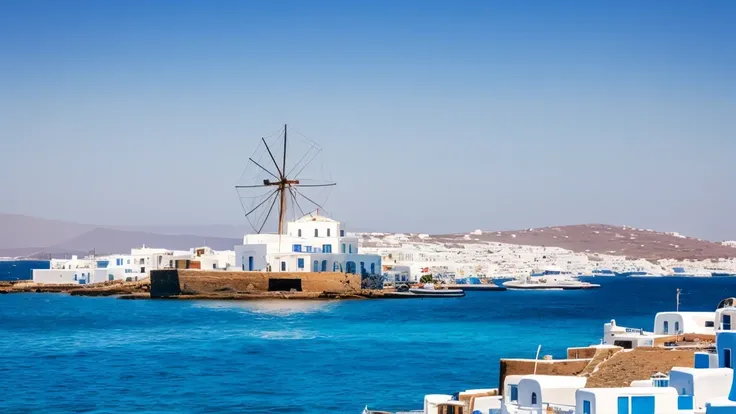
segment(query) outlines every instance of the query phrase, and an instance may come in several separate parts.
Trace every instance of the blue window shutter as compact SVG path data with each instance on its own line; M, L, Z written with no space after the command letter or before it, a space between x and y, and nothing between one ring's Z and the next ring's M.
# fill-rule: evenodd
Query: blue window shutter
M618 409L617 410L617 414L629 414L629 397L625 396L621 396L619 397L618 398L617 405Z
M304 259L302 258L298 258L298 267L299 269L303 269L304 267Z

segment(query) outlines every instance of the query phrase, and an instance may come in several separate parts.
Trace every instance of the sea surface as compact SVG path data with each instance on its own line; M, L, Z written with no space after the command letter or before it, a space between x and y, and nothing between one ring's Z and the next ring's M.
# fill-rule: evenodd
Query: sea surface
M736 278L594 278L603 288L589 291L539 291L469 292L465 298L312 302L232 302L124 300L48 294L0 294L0 382L4 391L0 403L0 412L233 413L360 413L365 405L379 410L421 409L424 395L498 386L499 357L534 358L538 344L543 353L563 358L567 347L600 343L604 323L614 318L621 325L651 329L655 312L675 309L675 289L682 288L681 310L712 311L721 299L736 295Z

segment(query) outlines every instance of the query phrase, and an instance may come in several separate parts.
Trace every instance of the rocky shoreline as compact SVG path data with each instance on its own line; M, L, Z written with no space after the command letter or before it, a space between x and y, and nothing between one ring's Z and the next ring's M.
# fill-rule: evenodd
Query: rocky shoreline
M393 297L380 290L363 289L352 292L251 292L226 291L202 294L198 293L183 294L175 296L156 298L152 298L150 294L150 282L146 280L137 282L124 282L116 281L82 286L73 284L59 285L41 284L25 281L0 282L0 294L23 293L62 293L74 296L87 296L94 297L115 296L121 299L133 300L148 299L177 300L240 300L244 301L257 300L334 300L357 299L387 299Z

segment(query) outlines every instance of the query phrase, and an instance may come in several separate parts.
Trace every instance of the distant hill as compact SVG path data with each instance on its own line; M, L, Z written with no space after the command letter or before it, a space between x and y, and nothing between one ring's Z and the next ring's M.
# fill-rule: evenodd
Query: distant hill
M23 248L37 246L48 246L62 243L67 240L77 237L95 228L96 226L68 222L56 220L52 220L12 214L0 214L0 249L4 249Z
M242 243L242 235L237 226L181 226L186 230L192 230L203 233L209 230L219 234L232 234L232 237L219 237L206 234L188 234L172 226L153 227L163 230L163 234L145 230L144 226L136 230L129 230L112 227L104 227L31 217L20 215L0 214L0 256L15 257L31 256L41 258L88 254L93 248L99 253L124 253L135 247L145 246L184 250L194 247L205 245L217 250L232 250L234 245Z
M231 249L242 242L242 235L249 231L245 226L216 225L186 226L140 226L134 227L98 226L37 218L19 215L0 214L0 256L64 257L72 254L87 255L93 248L98 253L123 253L142 245L175 249L185 249L206 245L217 250ZM463 244L484 241L526 245L559 247L578 252L600 253L655 260L663 258L697 260L736 257L736 248L717 243L683 236L676 233L666 233L650 230L601 224L584 224L499 232L491 231L438 235L430 236L422 240L426 242Z
M134 231L129 231L101 228L97 228L60 244L48 247L52 251L84 251L88 252L94 249L98 253L119 253L128 251L132 248L144 246L168 248L174 250L187 250L194 247L207 246L217 250L232 250L236 244L242 244L242 238L209 237L194 235L171 235Z
M666 258L682 260L686 259L699 260L736 257L736 249L719 243L688 237L674 233L665 233L646 229L600 224L558 226L514 231L490 232L469 235L471 239L482 241L539 246L559 247L573 251L599 253L654 260ZM459 242L465 238L465 234L432 236L433 240Z

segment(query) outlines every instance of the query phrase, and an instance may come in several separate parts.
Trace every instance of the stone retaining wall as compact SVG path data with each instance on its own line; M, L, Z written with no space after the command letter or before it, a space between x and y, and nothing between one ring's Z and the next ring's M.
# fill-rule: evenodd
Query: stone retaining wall
M361 290L361 275L347 274L335 272L261 272L227 271L185 269L171 269L169 270L157 270L151 271L151 297L158 297L175 296L185 294L207 294L219 292L267 292L269 287L269 279L300 279L302 290L306 292L349 292Z

